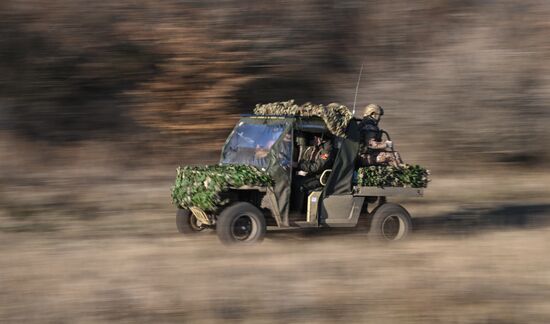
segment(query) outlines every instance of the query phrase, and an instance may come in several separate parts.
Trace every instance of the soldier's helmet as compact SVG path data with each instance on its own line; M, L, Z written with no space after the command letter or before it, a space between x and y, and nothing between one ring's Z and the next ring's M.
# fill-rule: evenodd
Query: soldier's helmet
M368 117L370 117L378 121L380 118L384 113L383 109L381 106L374 104L369 104L364 108L363 117L363 118Z

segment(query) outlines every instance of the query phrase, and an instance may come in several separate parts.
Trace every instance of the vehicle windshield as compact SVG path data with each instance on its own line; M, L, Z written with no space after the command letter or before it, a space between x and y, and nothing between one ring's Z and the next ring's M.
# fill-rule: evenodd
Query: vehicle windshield
M285 124L248 124L242 121L237 124L233 131L229 140L224 148L221 164L236 164L253 165L257 167L267 169L269 162L269 153L271 148L284 132Z

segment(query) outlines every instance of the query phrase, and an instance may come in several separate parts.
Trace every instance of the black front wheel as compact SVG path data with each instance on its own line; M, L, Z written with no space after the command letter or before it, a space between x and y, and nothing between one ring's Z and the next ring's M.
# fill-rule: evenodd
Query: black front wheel
M178 208L176 215L176 224L179 232L183 234L190 234L200 232L207 228L206 226L199 221L188 209Z
M264 215L258 208L251 204L246 202L240 202L232 205L223 210L219 216L216 227L217 235L222 243L228 245L243 243L258 243L262 241L266 232L266 221Z
M411 216L402 206L392 203L385 203L376 209L372 217L370 229L368 236L372 238L381 241L402 241L410 234L412 227Z

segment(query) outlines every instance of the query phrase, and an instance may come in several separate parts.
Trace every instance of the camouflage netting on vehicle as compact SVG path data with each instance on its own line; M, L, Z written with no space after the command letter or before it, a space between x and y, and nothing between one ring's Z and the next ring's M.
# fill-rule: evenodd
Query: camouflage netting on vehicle
M345 133L348 123L353 117L352 113L346 106L336 103L332 103L326 106L322 105L317 105L310 103L306 103L300 106L294 103L294 100L283 102L278 102L263 104L257 104L254 110L254 115L277 115L310 117L315 116L322 118L330 132L335 135L345 137Z
M358 169L357 184L361 186L390 187L401 187L426 188L429 181L429 170L417 165L410 165L404 164L399 167L389 166L372 166L360 168Z
M178 168L175 184L172 188L172 198L174 205L184 208L197 207L206 212L214 211L218 207L228 203L220 197L220 193L230 188L246 186L269 186L273 185L273 181L269 174L252 166L244 165L211 165L209 166L186 166Z

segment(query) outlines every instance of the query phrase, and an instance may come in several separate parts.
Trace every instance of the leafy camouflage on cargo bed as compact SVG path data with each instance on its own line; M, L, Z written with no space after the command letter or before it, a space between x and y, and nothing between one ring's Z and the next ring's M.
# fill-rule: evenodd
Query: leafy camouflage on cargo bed
M372 166L360 168L358 171L357 184L361 186L388 187L401 187L426 188L429 181L429 170L417 165L410 165L404 164L399 167L387 166Z
M246 165L212 165L208 166L186 166L178 168L175 184L172 188L172 198L174 205L184 208L197 207L206 212L212 212L219 207L228 203L220 197L220 193L231 188L235 188L245 186L271 186L273 182L272 178L265 172L260 170L255 167Z
M353 116L350 110L346 106L336 103L332 103L326 106L320 104L316 105L311 103L306 103L300 106L294 103L294 100L283 102L278 102L263 104L257 104L254 110L254 114L259 115L281 115L288 116L319 117L323 119L329 131L335 135L345 137L345 132L348 124Z

